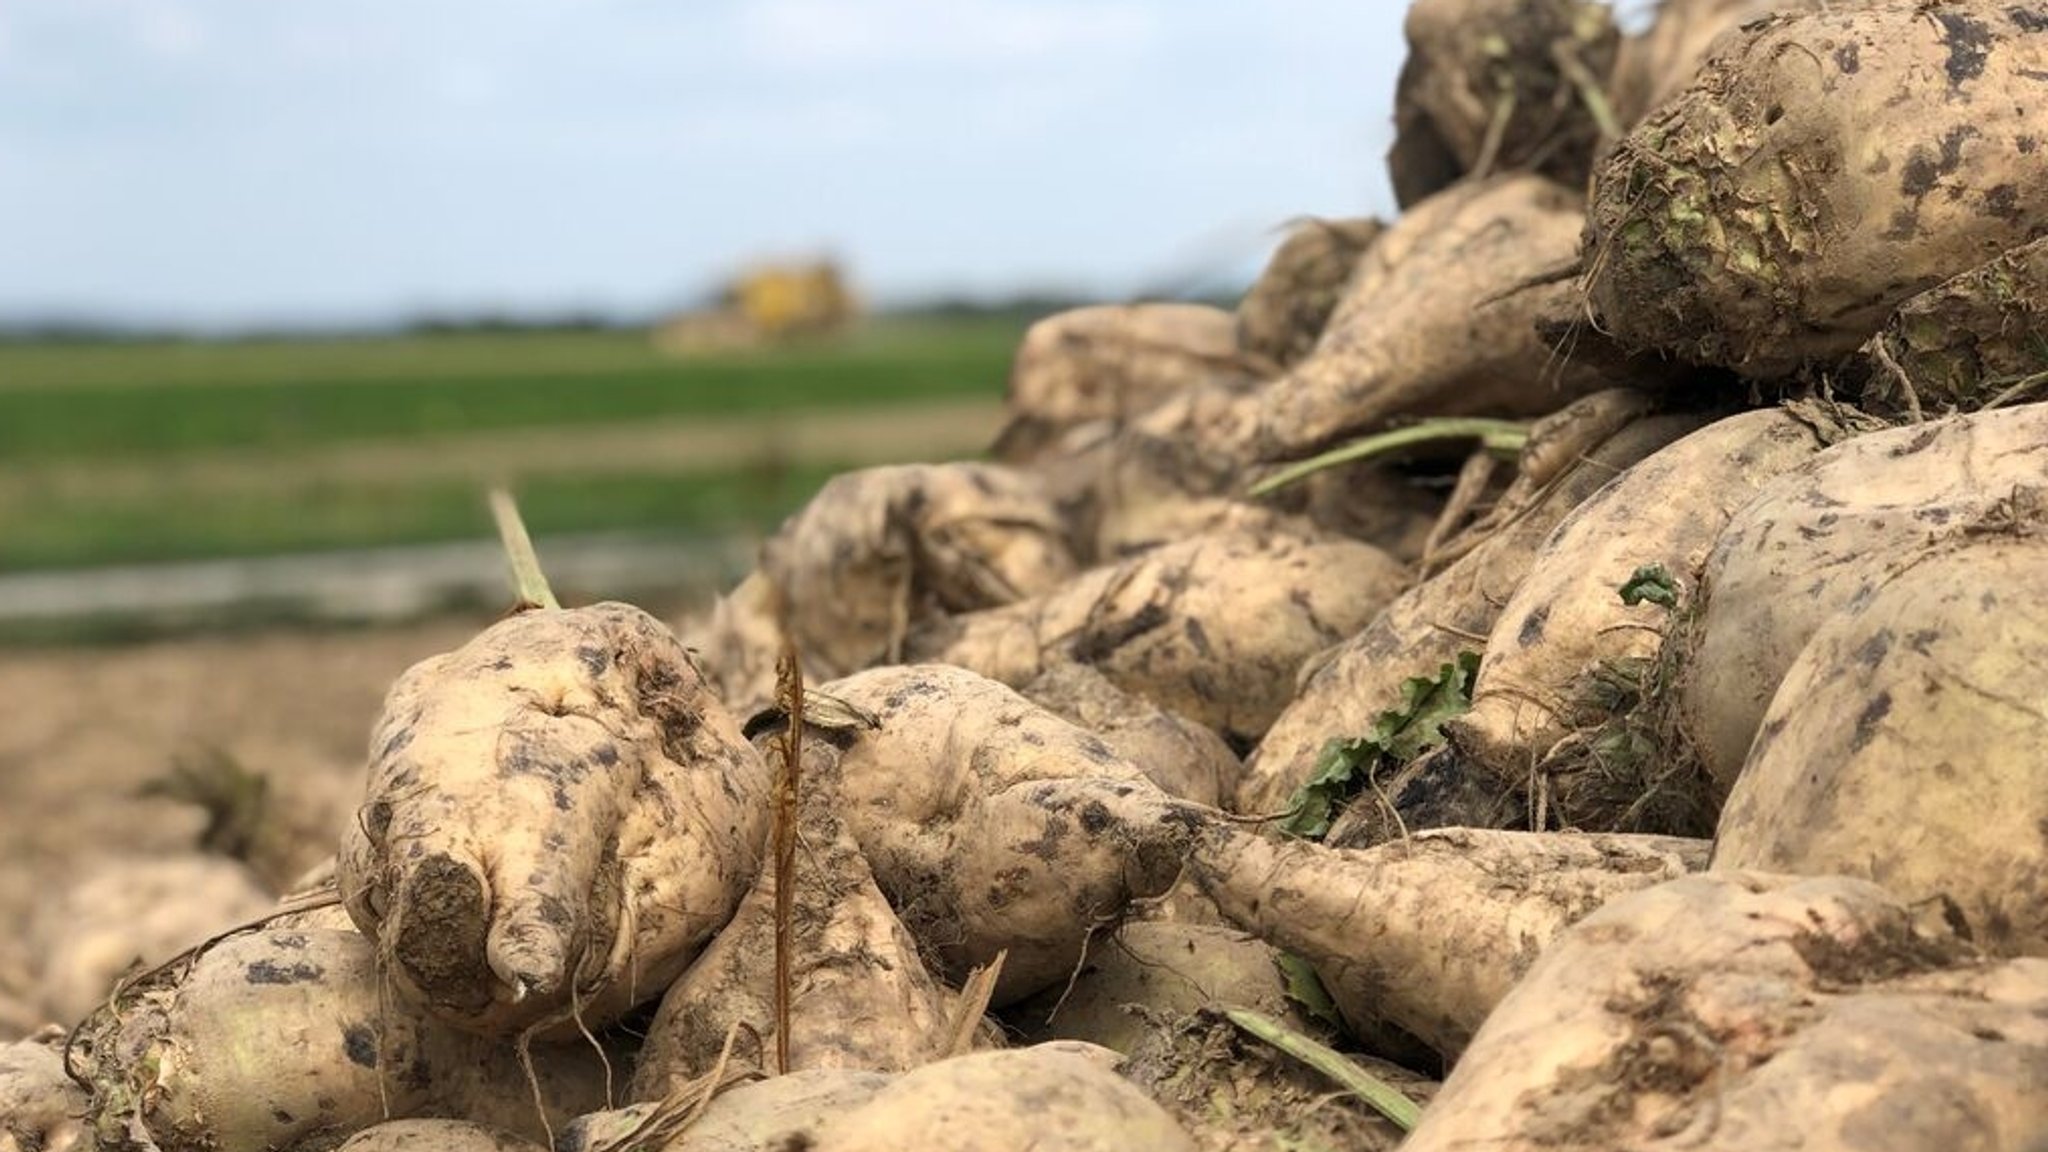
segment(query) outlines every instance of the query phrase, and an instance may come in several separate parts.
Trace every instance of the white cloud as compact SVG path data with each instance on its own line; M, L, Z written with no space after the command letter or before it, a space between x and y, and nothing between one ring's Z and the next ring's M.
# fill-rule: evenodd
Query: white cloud
M876 145L888 137L889 119L874 107L823 99L774 104L755 104L694 110L663 125L659 135L672 144L691 149L746 154L789 152L793 146L808 150L838 150Z
M495 71L474 60L457 59L444 62L435 70L432 79L433 92L446 104L461 108L479 108L495 103L503 88Z
M316 10L290 10L271 36L271 46L280 58L296 66L325 67L339 65L358 65L395 56L390 35L366 21L336 18L335 14Z
M138 45L149 55L165 59L182 59L196 55L204 49L208 39L207 30L197 15L186 5L169 0L145 0L131 6L133 34Z
M1070 119L1087 111L1099 95L1092 86L1083 84L1040 84L992 85L966 105L963 116L992 137L1041 137Z
M790 67L873 67L910 64L969 66L1057 59L1069 54L1140 49L1156 41L1163 25L1152 7L1133 3L1025 2L1021 0L752 0L739 10L739 30L749 56L762 63Z
M210 43L209 29L192 6L182 0L8 0L11 29L33 46L45 43L70 45L82 34L89 36L103 29L112 33L114 38L146 56L162 59L184 59L202 52Z

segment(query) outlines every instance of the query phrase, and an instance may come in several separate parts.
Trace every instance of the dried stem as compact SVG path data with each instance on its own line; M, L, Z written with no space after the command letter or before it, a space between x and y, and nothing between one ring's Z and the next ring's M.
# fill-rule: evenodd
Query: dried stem
M532 542L514 499L506 489L498 488L489 492L489 502L507 559L517 604L515 611L535 609L559 610L560 606L542 570Z
M972 970L962 985L961 997L944 1054L946 1058L964 1055L971 1051L976 1034L986 1013L1007 956L1007 949L998 952L989 964Z
M786 718L786 726L775 745L779 761L773 827L775 978L774 997L777 1074L789 1072L793 949L792 926L803 726L805 722L803 682L799 657L793 640L785 628L777 668L777 700Z

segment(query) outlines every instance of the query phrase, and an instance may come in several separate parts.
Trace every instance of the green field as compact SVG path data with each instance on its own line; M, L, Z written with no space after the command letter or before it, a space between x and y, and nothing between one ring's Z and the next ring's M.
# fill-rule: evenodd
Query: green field
M576 427L654 418L781 411L989 394L998 389L1019 330L1009 323L902 323L883 325L841 342L678 360L661 356L637 333L504 335L220 344L0 345L0 459L21 462L108 455L166 454L252 447L281 449L371 438L439 436L518 427Z
M60 501L10 523L0 539L0 571L87 567L115 563L171 561L423 543L488 536L492 529L479 484L444 482L319 485L283 496L254 487L203 501L143 498ZM772 472L643 473L613 476L545 475L515 484L524 518L535 534L620 531L708 534L762 531L796 508L840 467L815 463Z
M506 334L218 343L0 344L0 572L471 538L489 533L478 494L488 481L513 484L536 534L620 529L695 534L761 530L795 507L847 459L876 459L891 448L856 442L783 450L775 439L787 425L846 423L849 438L895 413L996 402L1020 326L1016 322L880 322L841 341L680 360L661 356L638 333Z

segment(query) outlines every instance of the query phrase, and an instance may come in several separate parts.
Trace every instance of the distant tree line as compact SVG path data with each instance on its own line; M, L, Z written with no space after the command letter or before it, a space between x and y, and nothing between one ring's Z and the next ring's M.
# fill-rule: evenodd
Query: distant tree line
M648 327L656 316L579 309L557 312L515 312L500 310L469 312L438 311L401 317L391 321L328 326L306 325L199 330L110 319L72 318L0 318L0 343L159 343L201 340L293 340L319 338L626 331ZM1105 301L1073 293L1031 292L1004 296L945 295L886 306L877 313L885 317L941 319L1011 320L1023 324L1063 310ZM1235 293L1171 294L1226 308L1235 307Z

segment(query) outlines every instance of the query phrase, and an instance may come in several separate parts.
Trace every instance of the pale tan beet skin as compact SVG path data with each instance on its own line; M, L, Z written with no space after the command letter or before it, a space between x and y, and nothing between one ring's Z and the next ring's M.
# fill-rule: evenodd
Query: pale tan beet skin
M1447 1152L1481 1147L1509 1152L1606 1152L1620 1147L1655 1152L1918 1152L1931 1148L2034 1152L2048 1116L2048 964L2034 959L1987 966L1943 930L1915 925L1913 909L1864 881L1729 872L1690 877L1617 900L1561 936L1492 1014L1423 1116L1403 1152Z
M811 675L825 680L902 658L903 635L918 622L1005 604L1056 589L1079 571L1067 524L1050 491L1032 474L993 464L960 462L882 466L843 473L828 482L762 546L757 568L686 639L703 653L724 701L739 716L749 715L773 702L775 659L780 650L779 609Z
M1076 548L1105 563L1202 534L1226 531L1325 530L1371 543L1404 560L1417 555L1438 512L1437 499L1372 461L1330 469L1283 491L1251 501L1245 494L1261 474L1259 438L1260 390L1232 383L1212 383L1183 392L1119 429L1070 466L1088 479L1075 519L1078 534L1094 543ZM1065 464L1045 467L1055 485L1073 485L1075 477L1061 474Z
M340 1145L338 1152L545 1152L539 1144L477 1124L448 1120L400 1120L377 1125L359 1132Z
M1001 685L960 667L920 665L876 669L821 686L819 691L874 716L876 727L851 726L831 734L834 763L818 772L837 774L840 816L924 958L951 985L1007 951L991 1003L1000 1006L1068 978L1090 932L1113 926L1136 900L1165 892L1180 871L1189 824L1209 810L1168 797L1102 741Z
M1243 767L1235 753L1211 730L1165 710L1139 696L1119 689L1094 668L1075 663L1052 667L1020 688L1020 694L1098 737L1170 795L1212 807L1220 806L1236 787Z
M738 1085L717 1095L687 1129L683 1139L649 1152L759 1152L790 1147L791 1136L812 1131L831 1117L863 1104L895 1077L888 1074L840 1069L813 1069ZM618 1152L617 1141L635 1131L657 1109L672 1113L679 1102L692 1104L702 1093L686 1093L657 1104L643 1103L580 1117L557 1136L556 1152Z
M824 1121L803 1147L820 1152L893 1152L942 1140L944 1149L959 1152L1195 1152L1194 1141L1167 1112L1115 1072L1116 1053L1075 1042L1056 1042L1019 1050L979 1053L929 1065L899 1078L860 1107Z
M1606 719L1586 698L1585 682L1601 668L1654 657L1661 643L1669 609L1653 604L1625 605L1618 592L1640 566L1660 565L1688 596L1723 526L1772 479L1811 458L1824 447L1823 435L1799 414L1780 408L1747 412L1715 422L1636 463L1565 517L1548 537L1490 631L1469 712L1446 726L1460 750L1498 776L1519 781L1568 735Z
M1975 943L1993 954L2048 956L2048 679L2048 604L2040 596L2048 568L2048 540L2036 536L1987 536L1899 554L1868 599L1822 626L1788 670L1722 815L1714 853L1714 867L1854 876L1876 882L1906 901L1947 898L1957 905Z
M1707 844L1679 838L1452 829L1431 831L1366 850L1337 850L1303 841L1274 842L1235 826L1208 830L1190 861L1196 877L1231 921L1313 964L1351 1028L1364 1037L1385 1037L1389 1028L1411 1035L1447 1057L1455 1057L1494 1008L1562 930L1617 897L1685 874L1705 864Z
M1370 461L1330 469L1308 477L1299 484L1303 499L1300 512L1317 529L1370 544L1405 564L1418 564L1426 551L1431 533L1443 513L1443 492L1393 466Z
M791 890L788 1063L779 1063L776 1001L777 875L766 866L736 914L666 993L637 1055L630 1099L658 1102L718 1068L767 1074L812 1069L862 1069L893 1074L948 1055L962 1010L957 996L936 981L878 885L841 812L845 805L834 731L812 728L806 734L799 788L798 829ZM783 728L779 726L757 738L767 755ZM979 1013L963 1025L971 1038Z
M1772 483L1731 519L1702 572L1700 610L1679 640L1686 652L1675 700L1679 725L1702 763L1723 791L1734 783L1780 680L1818 627L1871 589L1896 551L2001 516L2016 489L2048 486L2048 405L2035 404L1947 419L1860 436L1832 448Z
M1310 218L1292 226L1236 309L1238 345L1243 351L1271 364L1277 370L1289 366L1311 351L1363 252L1367 250L1385 226L1371 218L1325 220Z
M1875 0L1768 18L1749 26L1706 65L1695 83L1635 128L1596 173L1586 235L1587 297L1603 329L1631 347L1660 349L1690 361L1729 367L1755 378L1775 378L1857 348L1904 299L2038 236L2048 218L2048 148L2040 148L2039 73L2048 69L2048 25L2027 7L1994 0Z
M1070 986L1054 987L1011 1008L1003 1018L1028 1041L1054 1039L1081 1040L1129 1054L1156 1029L1180 1023L1197 1011L1221 1004L1248 1008L1285 1020L1293 1013L1274 950L1253 935L1222 925L1140 921L1125 924L1093 945Z
M1822 0L1660 0L1653 25L1643 34L1624 38L1617 51L1607 94L1624 129L1634 126L1674 96L1686 89L1724 37L1737 31L1742 25L1773 12L1818 10Z
M889 465L835 476L762 546L760 568L780 595L790 630L812 674L825 680L900 659L903 634L913 623L936 616L994 607L1050 591L1077 574L1064 523L1050 498L1028 474L995 465L964 463Z
M50 1043L28 1040L0 1044L0 1150L12 1152L88 1152L92 1147L89 1130L81 1119L88 1105L88 1094L65 1074L61 1038Z
M1248 758L1233 806L1247 815L1281 812L1312 773L1322 748L1330 739L1355 737L1369 730L1378 713L1399 703L1400 684L1410 677L1432 675L1461 651L1479 651L1501 608L1525 576L1540 544L1567 512L1637 461L1698 426L1699 418L1673 415L1635 421L1579 452L1556 462L1554 473L1520 497L1511 489L1502 505L1519 502L1520 512L1474 526L1481 538L1445 569L1406 590L1354 636L1305 662L1297 692Z
M1077 560L1086 566L1098 560L1096 545L1103 513L1102 488L1117 437L1124 425L1105 417L1070 428L1028 465L1019 466L1034 478L1058 512L1067 529L1068 540Z
M102 1150L141 1148L133 1133L142 1132L163 1152L256 1152L338 1139L386 1119L437 1117L484 1121L532 1138L605 1103L605 1072L600 1053L587 1042L534 1046L531 1082L514 1043L458 1032L384 997L374 943L351 931L262 931L233 936L201 952L194 962L164 967L82 1024L72 1051L73 1066L94 1087L91 1114Z
M912 637L911 658L957 664L1008 684L1024 685L1059 662L1090 664L1120 688L1215 730L1239 747L1250 746L1286 705L1301 661L1362 629L1397 594L1406 578L1401 567L1377 549L1353 541L1277 531L1223 533L1181 541L1086 574L1050 596L956 618Z
M43 1012L12 989L0 987L0 1043L10 1042L30 1036L41 1026L48 1023Z
M603 604L581 609L525 612L501 621L458 650L417 664L394 684L372 738L369 794L338 858L341 889L356 925L382 945L386 974L399 997L473 1031L510 1035L544 1021L573 1034L572 1007L594 1028L666 987L735 909L759 863L766 827L766 767L681 646L660 622L625 604Z
M758 568L744 577L731 591L714 599L708 610L678 622L676 629L680 641L700 659L705 677L729 713L737 717L748 717L773 703L776 663L781 647L781 632L776 623L776 591L771 581Z
M1346 433L1375 429L1391 418L1481 413L1506 416L1544 414L1607 383L1572 360L1561 360L1539 339L1533 324L1551 302L1574 290L1563 283L1498 295L1572 260L1578 244L1584 206L1577 194L1535 175L1510 175L1459 184L1418 205L1383 233L1366 253L1313 354L1256 393L1259 457L1270 460L1302 456Z
M79 879L39 906L29 928L42 1011L48 1018L73 1024L104 1003L119 979L134 969L150 967L272 908L273 901L242 863L222 857L192 853L154 858L111 858L87 865Z
M1241 498L1252 476L1258 402L1256 392L1236 384L1212 383L1180 393L1117 431L1092 462L1093 555L1104 563L1228 525L1264 526L1286 521L1289 512L1276 502L1249 503Z
M995 459L1016 465L1033 461L1069 429L1101 418L1127 422L1177 393L1211 381L1249 383L1254 377L1251 362L1239 348L1237 316L1206 305L1162 302L1080 307L1033 323L1015 351L1005 401L1010 417L991 450Z

